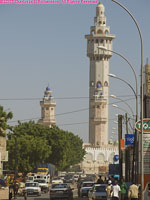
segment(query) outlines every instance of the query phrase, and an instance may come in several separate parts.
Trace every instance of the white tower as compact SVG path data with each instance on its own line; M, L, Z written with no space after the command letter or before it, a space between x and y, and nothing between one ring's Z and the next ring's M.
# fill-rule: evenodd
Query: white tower
M56 124L55 115L55 111L56 101L55 103L52 96L52 92L49 87L47 87L44 93L44 96L42 101L40 101L41 111L41 119L39 121L40 124L46 126L51 127L51 125Z
M110 34L110 29L106 25L105 9L103 5L104 4L99 3L96 8L96 16L94 20L95 25L91 27L89 35L84 35L87 40L87 56L89 57L90 61L90 68L89 97L90 95L89 102L89 141L92 145L96 146L100 146L107 145L108 143L108 115L109 109L108 111L109 95L109 76L108 78L109 70L109 60L112 55L110 52L98 49L98 46L103 46L108 49L112 50L112 41L115 37L116 36Z

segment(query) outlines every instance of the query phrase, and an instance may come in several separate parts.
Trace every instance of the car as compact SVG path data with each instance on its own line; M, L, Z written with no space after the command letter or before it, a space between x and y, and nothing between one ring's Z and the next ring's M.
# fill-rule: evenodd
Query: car
M88 197L88 193L91 188L93 187L94 183L95 182L89 181L85 181L87 182L83 182L81 185L80 192L80 197L84 197L84 196Z
M40 187L41 187L41 192L43 192L47 193L49 191L49 187L45 179L38 179L34 180L34 182L38 182Z
M41 196L41 189L39 185L39 183L35 182L26 182L25 185L25 191L27 194L28 195L34 195Z
M55 177L54 179L53 177L52 184L62 184L63 182L63 180L58 177Z
M71 188L68 184L62 183L64 184L54 184L51 186L50 193L50 200L60 199L64 199L73 200L73 188Z
M107 184L95 184L89 191L88 195L88 199L91 200L107 200L106 188Z
M64 183L69 183L74 184L74 175L72 174L67 174L64 178Z

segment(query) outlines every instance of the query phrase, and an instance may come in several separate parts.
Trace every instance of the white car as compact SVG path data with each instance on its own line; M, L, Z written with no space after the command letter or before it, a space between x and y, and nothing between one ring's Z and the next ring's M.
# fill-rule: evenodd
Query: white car
M58 178L54 178L52 181L52 184L62 184L63 182L63 180L57 177Z
M40 188L41 186L41 191L46 193L47 192L49 191L49 187L45 179L37 179L33 181L39 183Z
M39 183L35 182L26 182L25 185L25 190L28 196L29 195L34 195L41 196L41 186L40 188Z

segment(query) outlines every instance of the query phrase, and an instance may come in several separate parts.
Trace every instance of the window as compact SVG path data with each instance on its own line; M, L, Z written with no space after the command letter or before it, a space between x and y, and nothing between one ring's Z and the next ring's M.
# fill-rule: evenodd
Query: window
M98 39L96 39L96 43L98 43Z
M104 83L104 86L108 86L108 82L106 80Z
M102 86L100 81L98 82L97 83L97 88L101 88Z
M49 107L46 107L46 110L49 110Z

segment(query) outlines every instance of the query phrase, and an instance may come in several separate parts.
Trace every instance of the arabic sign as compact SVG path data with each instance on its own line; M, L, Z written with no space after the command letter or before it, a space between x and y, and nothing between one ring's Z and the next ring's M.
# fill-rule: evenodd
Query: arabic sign
M144 119L143 120L143 133L150 133L150 118L146 118ZM140 133L141 131L141 121L137 121L135 125L135 127Z

